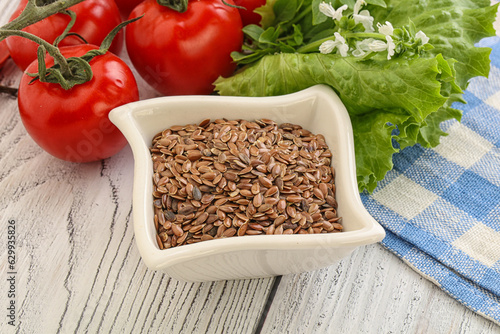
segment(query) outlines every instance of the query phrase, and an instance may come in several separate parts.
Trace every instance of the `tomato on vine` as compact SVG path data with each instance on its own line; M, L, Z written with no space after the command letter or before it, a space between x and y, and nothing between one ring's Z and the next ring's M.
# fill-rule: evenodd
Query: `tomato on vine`
M90 81L76 85L69 89L63 89L60 84L49 82L42 82L37 79L31 82L33 78L24 73L19 86L18 97L19 112L23 123L28 133L39 146L52 155L63 160L78 162L85 162L99 160L110 157L122 149L126 144L126 140L122 134L108 119L109 112L116 107L139 99L137 84L131 70L122 60L112 53L108 52L103 55L96 56L89 62L93 75ZM74 45L60 48L62 55L66 57L78 57L98 47L90 45ZM38 60L27 67L27 73L36 73L38 68ZM52 66L53 61L52 57L47 57L46 66Z
M104 159L114 155L126 145L126 139L118 129L111 122L108 117L109 112L116 107L139 100L138 86L132 71L124 61L114 54L108 51L113 39L122 28L133 21L127 21L121 23L110 32L99 47L87 44L58 47L34 35L18 30L6 30L0 31L9 35L26 38L38 44L37 59L29 65L20 82L18 93L18 103L21 119L28 133L37 144L53 156L64 160L76 162L86 162ZM65 36L77 18L72 15L72 19L61 38Z
M144 14L142 19L130 24L126 29L126 47L132 63L144 80L159 92L165 95L209 94L214 90L213 82L220 76L230 76L237 67L231 57L231 52L240 50L243 42L242 23L239 13L232 0L207 0L189 1L185 0L175 1L163 1L174 4L175 9L158 4L163 0L145 0L134 9L128 19Z
M114 0L86 0L68 8L76 14L77 18L71 31L83 37L88 44L100 45L104 39L117 25L121 23L121 18L119 10ZM27 27L21 30L28 32L41 38L50 43L54 42L56 38L62 34L71 19L68 15L57 13L46 18ZM7 43L11 58L21 70L25 70L28 65L36 59L38 45L30 40L15 36L7 38ZM123 36L121 32L115 38L109 51L119 54L123 46ZM61 46L73 45L86 43L76 36L69 35L58 44ZM28 0L21 0L18 6L12 15L10 21L19 16L28 3ZM48 4L51 0L45 0Z

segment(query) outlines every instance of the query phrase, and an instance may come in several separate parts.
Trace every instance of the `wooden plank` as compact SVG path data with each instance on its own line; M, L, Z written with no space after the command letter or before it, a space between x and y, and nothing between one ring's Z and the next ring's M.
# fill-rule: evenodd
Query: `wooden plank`
M391 253L378 244L360 248L349 257L341 261L336 265L317 271L296 275L283 276L261 333L441 333L500 333L500 327L464 307L432 283L414 271Z
M7 221L15 220L17 241L16 286L16 327L9 326L4 316L0 322L0 333L99 333L183 332L192 333L226 332L251 333L265 304L273 279L229 281L193 284L175 281L163 274L147 269L140 259L134 240L131 203L133 168L133 156L128 146L114 157L100 162L77 164L62 161L52 157L39 148L27 134L19 118L16 98L1 94L0 99L0 190L0 239L3 248L7 239ZM0 82L15 88L18 84L21 73L11 61L1 72ZM0 22L5 22L14 2L0 0ZM142 80L138 78L142 98L158 96ZM7 307L7 284L0 284L1 308ZM0 264L0 276L4 282L9 268L3 260Z
M172 280L164 275L147 269L141 261L135 243L131 218L131 201L133 166L132 154L128 147L115 156L102 162L75 164L57 160L41 150L25 132L17 114L15 100L1 95L2 111L0 117L3 127L0 136L0 203L2 227L10 219L15 220L18 243L17 283L18 329L22 332L140 332L149 328L206 332L229 332L250 333L258 320L273 279L249 280L194 284L183 283ZM7 227L0 229L0 240L7 240ZM8 269L3 263L1 269L3 278ZM3 321L0 332L6 328Z

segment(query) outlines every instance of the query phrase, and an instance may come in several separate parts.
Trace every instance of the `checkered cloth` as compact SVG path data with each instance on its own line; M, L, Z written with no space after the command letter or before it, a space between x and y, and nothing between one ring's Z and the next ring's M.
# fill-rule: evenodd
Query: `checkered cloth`
M469 308L500 325L500 36L482 40L479 46L492 47L490 75L488 79L481 77L473 79L464 95L467 104L457 104L453 106L463 111L462 122L450 121L443 123L443 128L448 134L435 149L427 149L417 146L406 148L394 156L394 168L372 194L362 194L363 203L372 216L385 227L387 235L381 243L413 268Z

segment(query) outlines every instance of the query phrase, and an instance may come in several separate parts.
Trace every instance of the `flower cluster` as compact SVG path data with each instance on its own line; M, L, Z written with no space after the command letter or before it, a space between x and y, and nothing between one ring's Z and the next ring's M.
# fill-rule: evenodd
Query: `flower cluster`
M362 6L366 5L365 0L357 0L354 6L352 16L355 25L361 24L364 29L364 33L352 33L346 34L352 40L350 44L340 32L335 32L333 37L326 39L319 47L319 51L323 54L328 54L336 51L343 57L351 55L355 57L362 58L374 53L387 52L387 60L391 59L395 54L397 49L402 52L408 48L407 42L404 46L398 46L397 43L402 44L405 42L395 36L395 30L390 22L387 21L383 24L377 23L378 34L374 31L374 19L370 14L368 10L361 10ZM349 8L346 4L336 9L329 3L323 2L319 6L320 12L336 21L340 21L344 16L343 12ZM421 31L419 31L412 37L414 43L410 47L416 47L428 44L429 38Z

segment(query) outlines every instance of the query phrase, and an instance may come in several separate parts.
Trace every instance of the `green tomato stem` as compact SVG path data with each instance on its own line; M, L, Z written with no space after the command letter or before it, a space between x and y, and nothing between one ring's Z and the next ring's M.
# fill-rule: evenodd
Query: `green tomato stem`
M60 0L47 4L41 6L37 5L37 0L29 0L24 9L18 17L6 24L0 28L0 41L6 38L6 37L15 35L30 39L40 45L44 46L49 54L60 64L62 73L66 75L71 74L70 68L66 60L62 55L57 47L34 35L23 32L20 30L26 27L42 20L61 11L84 1L85 0Z
M26 38L44 47L48 53L50 55L54 58L55 62L61 66L61 73L64 75L70 75L71 71L66 59L61 53L59 49L55 46L51 44L39 37L35 35L19 30L14 30L0 29L0 35L11 36L17 36L21 37Z
M167 7L175 11L182 13L186 11L188 6L188 0L156 0L159 5Z
M25 8L17 18L8 23L1 27L2 30L20 30L41 20L57 13L61 11L77 4L85 0L58 0L52 3L43 6L39 6L36 4L36 0L29 0ZM9 36L1 33L0 33L0 41Z

